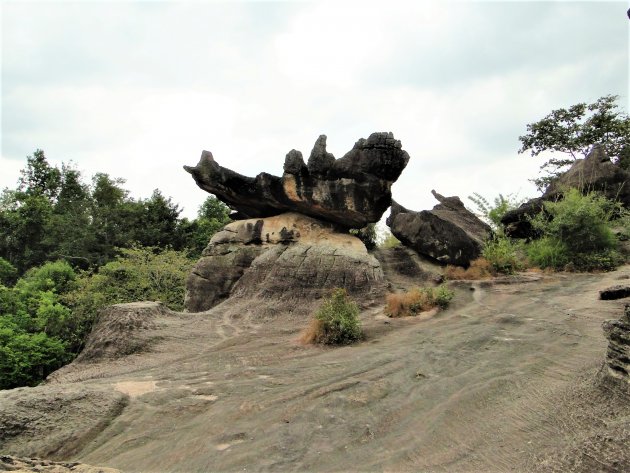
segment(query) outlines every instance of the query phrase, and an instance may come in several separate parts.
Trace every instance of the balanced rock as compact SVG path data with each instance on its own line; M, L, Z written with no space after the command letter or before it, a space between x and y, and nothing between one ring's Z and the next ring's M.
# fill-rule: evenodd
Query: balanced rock
M584 193L598 191L604 194L608 199L620 202L626 207L630 209L630 173L612 162L606 154L602 146L596 145L584 159L577 159L569 169L550 184L542 196L526 202L516 209L509 211L502 217L501 222L505 227L507 235L516 238L527 238L535 236L530 222L530 218L543 211L545 202L561 200L566 189L575 188Z
M630 305L626 305L622 317L617 320L609 320L603 323L603 327L606 337L609 342L606 358L606 362L609 376L624 381L630 385Z
M363 228L367 223L377 222L391 203L391 186L398 178L409 160L409 156L401 147L401 142L393 138L393 133L374 133L366 140L361 138L348 153L338 160L326 150L326 136L322 135L318 138L306 165L300 151L290 150L285 159L283 177L278 177L264 172L253 178L244 176L219 165L209 151L203 151L199 162L195 167L183 166L193 177L199 187L213 194L236 211L236 217L245 219L270 217L288 212L297 212L340 225L346 228Z
M189 276L186 285L185 307L188 312L206 311L227 298L250 298L284 300L289 304L306 303L326 295L335 287L343 287L353 296L379 293L384 287L384 278L379 262L369 254L361 241L356 236L336 231L335 225L296 213L288 213L272 217L236 221L227 225L213 237Z
M484 241L491 236L492 232L491 228L466 209L464 205L458 197L445 197L432 190L432 194L440 203L431 210L426 210L418 212L408 210L392 201L391 213L386 222L394 236L421 255L428 256L444 264L450 264L462 266L468 266L470 262L480 256Z

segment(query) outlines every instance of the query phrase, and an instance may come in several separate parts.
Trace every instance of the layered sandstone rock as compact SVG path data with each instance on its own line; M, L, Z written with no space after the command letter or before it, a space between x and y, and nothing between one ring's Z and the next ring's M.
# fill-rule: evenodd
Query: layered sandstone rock
M381 290L384 284L382 270L377 260L369 254L361 241L354 236L337 231L334 225L296 213L288 213L272 217L237 221L227 225L223 230L215 234L188 278L185 305L187 312L197 312L207 310L228 297L252 297L307 301L321 297L335 287L345 287L353 296Z
M78 462L58 462L35 458L22 458L9 455L0 455L0 471L27 472L50 473L120 473L120 470L104 467L98 467Z
M215 195L234 210L238 218L264 218L288 212L297 212L339 225L346 228L361 228L369 223L378 221L391 204L391 186L398 178L409 160L409 156L401 147L401 142L393 138L393 133L374 133L367 139L360 139L348 153L338 160L326 150L326 136L322 135L318 138L306 165L299 151L291 150L285 158L283 177L278 177L264 172L253 178L244 176L219 165L209 151L203 151L200 161L195 167L184 167L193 177L199 187Z
M492 232L490 227L468 211L458 197L445 197L432 190L433 195L440 203L431 210L426 210L418 212L408 210L395 202L392 203L391 213L387 220L387 224L396 238L422 255L430 257L444 264L468 266L470 262L480 256L484 241L491 236Z
M603 327L606 337L609 342L606 358L606 362L608 369L608 374L612 377L624 381L630 386L630 305L626 305L623 316L617 320L609 320L603 323Z

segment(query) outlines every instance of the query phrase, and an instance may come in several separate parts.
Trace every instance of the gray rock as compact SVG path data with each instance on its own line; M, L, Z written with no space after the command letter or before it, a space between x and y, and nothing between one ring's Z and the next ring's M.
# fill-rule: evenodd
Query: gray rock
M630 286L624 285L616 285L605 289L599 292L599 298L602 300L614 300L630 296Z
M198 186L214 195L236 211L235 216L246 219L270 217L288 212L298 212L348 228L361 228L370 223L378 221L391 203L391 187L407 164L409 157L391 133L374 133L366 140L362 139L342 158L335 160L334 156L326 151L326 135L320 136L314 146L307 165L305 165L301 153L292 149L285 158L283 177L262 173L253 178L242 175L219 165L209 151L204 151L198 164L194 167L184 167L194 178Z
M384 290L384 278L379 262L369 254L361 241L354 236L336 231L334 225L295 213L289 213L268 218L237 221L227 225L223 230L215 234L188 279L185 306L188 312L206 311L227 298L273 299L287 302L285 308L293 304L304 304L328 294L333 287L345 287L351 295L372 294Z
M470 262L480 256L484 241L491 236L492 232L489 226L480 220L476 216L466 209L458 197L444 197L432 190L433 195L440 203L431 210L426 210L418 212L408 210L396 203L392 203L391 213L387 220L387 224L395 237L418 253L432 258L444 264L450 264L462 266L468 266Z
M22 458L9 455L0 455L0 471L33 472L46 473L121 473L120 470L104 467L98 467L79 462L58 462L36 458Z
M606 362L608 370L608 376L626 383L626 387L630 388L630 305L626 305L622 317L617 320L609 320L604 322L603 327L606 337L609 341L606 358Z
M43 385L33 388L22 388L0 391L0 451L5 454L28 457L46 457L52 459L68 458L93 439L117 416L121 413L128 400L127 396L108 387L88 387L78 383L71 383L66 385Z

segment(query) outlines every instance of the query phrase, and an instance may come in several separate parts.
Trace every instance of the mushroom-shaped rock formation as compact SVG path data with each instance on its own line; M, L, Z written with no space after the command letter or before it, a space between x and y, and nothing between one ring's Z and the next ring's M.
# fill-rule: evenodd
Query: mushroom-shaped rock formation
M393 133L373 133L367 139L360 139L348 153L338 160L326 150L326 136L322 135L318 138L306 165L300 152L295 150L290 151L285 158L283 177L262 173L253 178L242 175L219 165L209 151L203 151L199 162L195 167L183 166L193 177L199 187L213 194L237 212L236 217L244 219L269 217L288 212L297 212L339 225L346 228L360 228L369 223L377 222L391 203L391 186L398 178L409 160L409 156L401 147L401 142L393 138Z
M395 237L418 253L435 259L444 264L452 264L462 266L468 266L470 262L480 256L484 240L488 238L492 232L491 228L466 209L459 197L445 197L432 190L432 194L440 203L431 210L426 210L418 212L408 210L395 202L392 203L391 213L386 222Z

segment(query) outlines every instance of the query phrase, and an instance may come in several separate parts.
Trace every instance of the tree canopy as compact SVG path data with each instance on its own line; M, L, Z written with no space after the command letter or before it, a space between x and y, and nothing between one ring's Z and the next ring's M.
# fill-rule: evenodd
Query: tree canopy
M619 97L614 95L605 95L591 104L579 103L569 107L554 110L540 120L527 125L527 133L519 138L521 145L519 153L530 152L533 157L545 151L561 153L562 157L552 157L540 167L549 174L534 180L540 189L544 188L565 168L578 158L586 156L594 144L601 144L610 158L623 166L630 163L630 157L623 157L630 153L630 118L627 113L620 111L616 102Z

